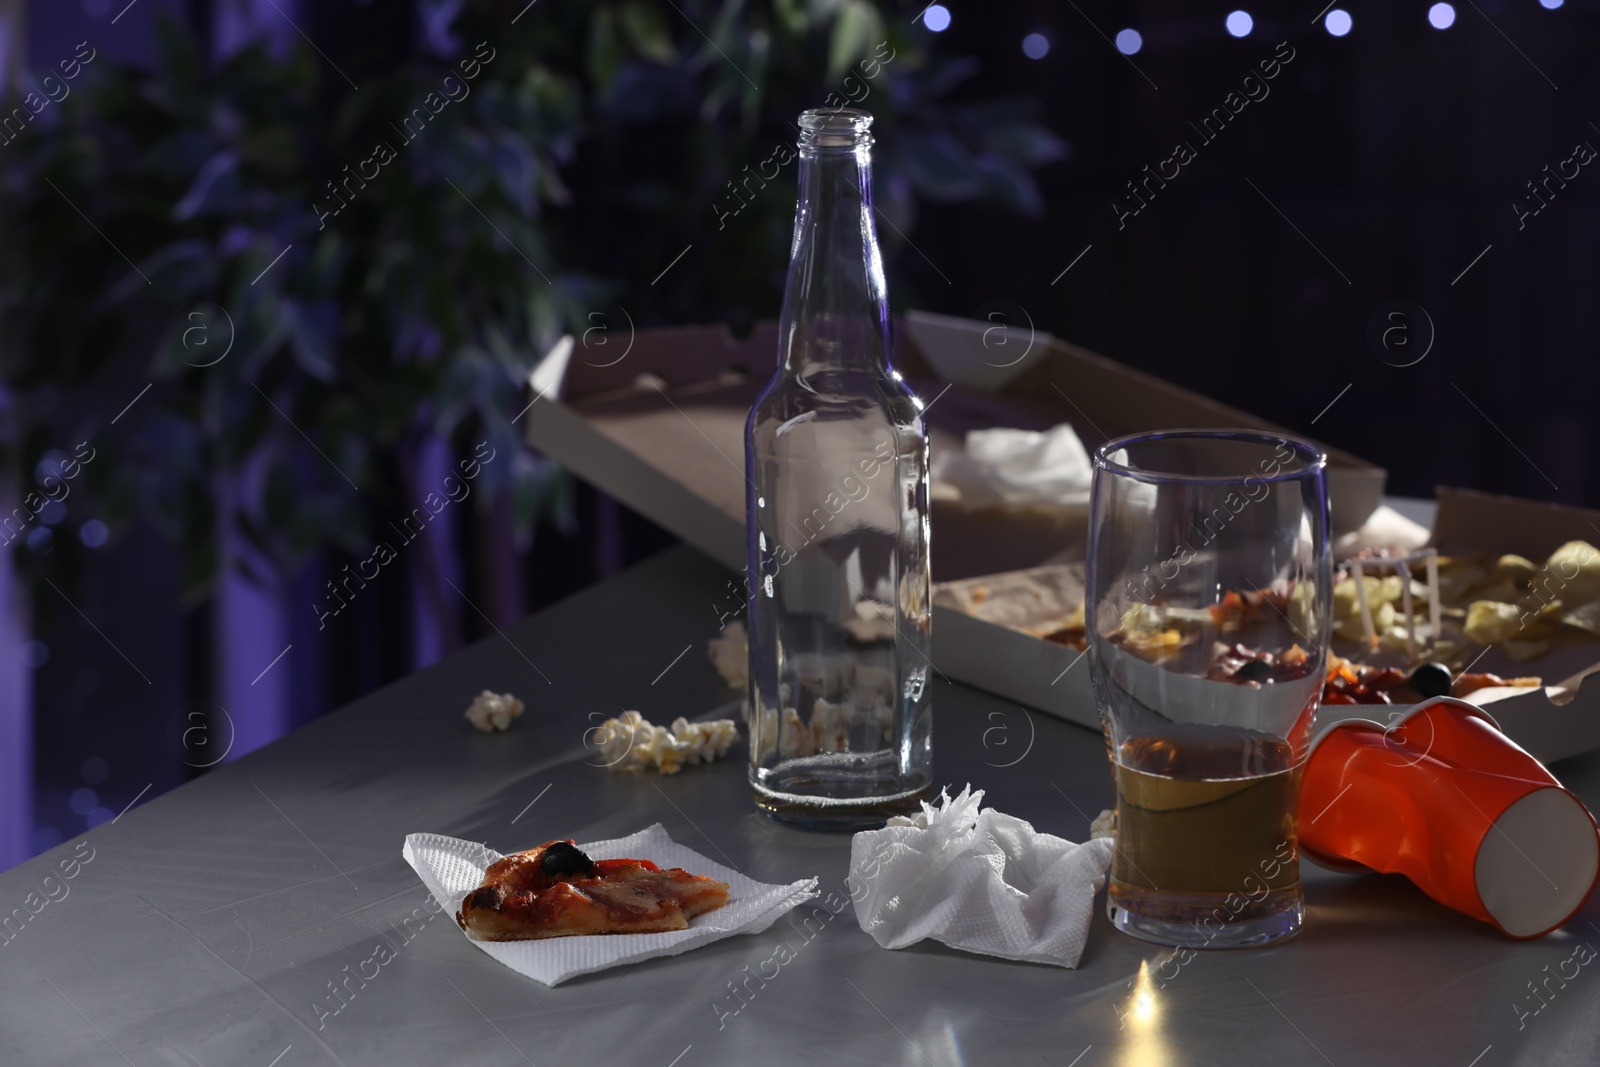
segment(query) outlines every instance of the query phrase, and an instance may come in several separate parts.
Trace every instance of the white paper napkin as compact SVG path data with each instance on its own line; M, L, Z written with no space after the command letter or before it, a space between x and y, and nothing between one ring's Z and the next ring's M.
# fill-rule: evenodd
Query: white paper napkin
M490 942L468 938L483 951L515 971L551 987L576 976L657 957L675 955L730 936L763 932L784 912L818 895L815 877L781 886L757 882L673 841L660 823L627 837L577 845L593 859L637 858L651 860L664 869L678 867L728 883L730 899L723 907L692 919L687 930L660 933L563 937L530 941ZM477 843L434 834L412 834L407 836L402 853L452 921L467 893L480 885L486 868L503 855Z
M1398 513L1387 505L1380 505L1367 519L1360 529L1346 534L1335 542L1333 549L1336 560L1353 555L1364 549L1387 548L1395 555L1402 555L1416 551L1427 544L1431 536L1429 529Z
M1094 901L1112 857L1112 840L1103 837L1079 844L1035 831L1029 823L989 808L978 810L984 793L969 786L953 799L942 792L937 806L923 802L923 813L912 819L895 819L883 830L856 833L852 841L850 889L860 927L886 949L899 949L929 938L958 949L1009 959L1076 967L1086 941Z
M1044 432L1005 428L971 431L966 434L964 451L939 451L930 474L935 482L951 485L960 490L963 506L969 509L1000 504L1066 506L1086 503L1094 472L1088 453L1071 426L1064 423Z

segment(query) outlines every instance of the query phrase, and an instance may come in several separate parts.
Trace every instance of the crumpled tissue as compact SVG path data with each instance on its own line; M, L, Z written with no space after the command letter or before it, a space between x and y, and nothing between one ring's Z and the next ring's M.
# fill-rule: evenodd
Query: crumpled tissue
M910 819L895 818L882 830L856 833L852 841L849 888L859 924L882 948L899 949L929 938L958 949L1003 958L1076 968L1086 941L1096 892L1104 883L1114 847L1109 837L1078 844L1034 830L1030 823L991 809L978 809L985 792L968 787L953 799L943 790L936 806L923 801L922 813Z
M660 823L627 837L577 845L593 859L635 858L651 860L664 869L678 867L728 883L730 900L725 906L692 919L686 931L563 937L527 941L487 942L463 933L476 946L511 969L550 987L574 977L657 957L676 955L734 935L761 933L788 910L818 895L816 877L781 886L757 882L673 841ZM503 855L479 843L433 834L410 834L406 838L402 853L452 922L466 893L480 885L486 868Z
M999 505L1081 505L1087 502L1094 470L1086 449L1070 425L1064 423L1044 432L1007 428L968 431L964 451L941 451L935 454L931 476L934 481L955 487L960 493L963 507L970 509Z

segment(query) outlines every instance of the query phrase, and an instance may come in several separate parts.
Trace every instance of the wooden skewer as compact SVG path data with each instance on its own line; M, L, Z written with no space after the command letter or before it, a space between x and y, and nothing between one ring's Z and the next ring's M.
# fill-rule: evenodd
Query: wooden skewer
M1430 648L1436 647L1441 635L1441 609L1438 578L1438 554L1435 548L1429 547L1424 550L1425 556L1429 602L1430 636Z
M1416 650L1413 596L1411 588L1412 578L1406 559L1396 560L1396 566L1402 581L1402 605L1405 618L1407 641L1407 653L1408 663L1414 663L1416 659Z
M1351 560L1359 607L1363 622L1365 636L1370 649L1376 649L1378 641L1364 584L1364 574L1360 559Z

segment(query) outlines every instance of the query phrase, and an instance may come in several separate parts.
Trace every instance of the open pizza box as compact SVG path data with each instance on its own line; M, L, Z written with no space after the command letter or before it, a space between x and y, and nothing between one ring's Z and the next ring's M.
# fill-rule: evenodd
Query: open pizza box
M746 413L775 368L778 346L777 324L765 323L740 342L719 325L645 330L625 339L593 330L586 339L563 337L530 376L535 400L524 416L528 444L737 572L745 567L743 437ZM895 364L925 401L933 454L962 447L968 430L1006 427L1039 430L1070 422L1087 449L1124 434L1179 427L1281 428L1048 335L912 311L895 322ZM1098 730L1100 725L1086 671L1074 650L951 608L948 595L935 594L934 665L943 675ZM932 504L934 578L941 584L1084 558L1087 510L968 510L935 494ZM1386 472L1355 457L1330 449L1329 486L1336 534L1359 528L1380 504ZM738 616L744 598L736 582L709 612Z
M1550 651L1533 659L1515 660L1502 646L1485 646L1475 654L1473 670L1507 677L1538 676L1543 684L1536 687L1501 687L1480 689L1464 698L1489 713L1505 733L1535 757L1547 763L1600 747L1600 636L1568 631L1551 643ZM1578 540L1600 548L1600 511L1440 486L1437 490L1438 509L1430 541L1440 552L1490 556L1514 554L1540 565L1560 546ZM1393 713L1395 708L1324 707L1318 723L1358 716L1385 720L1372 712ZM1543 592L1526 596L1520 607L1536 609L1546 597L1560 597L1563 583L1560 573L1544 574Z

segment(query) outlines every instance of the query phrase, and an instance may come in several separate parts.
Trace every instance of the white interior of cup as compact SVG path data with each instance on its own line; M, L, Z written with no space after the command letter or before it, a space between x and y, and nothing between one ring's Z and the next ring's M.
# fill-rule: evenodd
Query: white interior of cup
M1600 843L1593 821L1581 803L1563 789L1552 787L1537 790L1516 801L1496 820L1480 846L1475 863L1475 878L1481 902L1501 928L1513 937L1534 937L1562 923L1580 907L1593 886L1600 868Z

